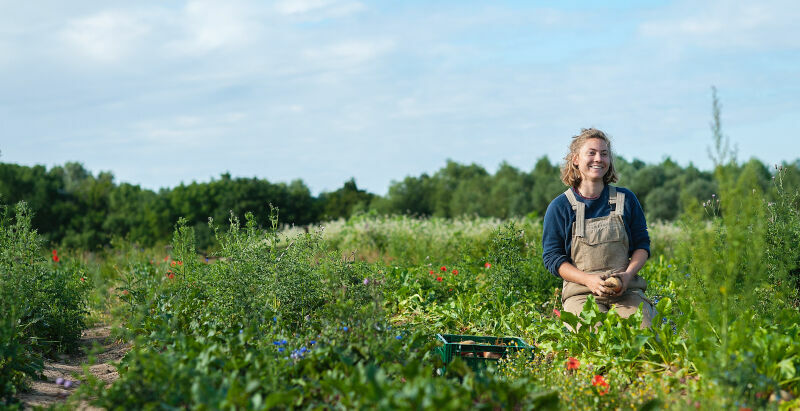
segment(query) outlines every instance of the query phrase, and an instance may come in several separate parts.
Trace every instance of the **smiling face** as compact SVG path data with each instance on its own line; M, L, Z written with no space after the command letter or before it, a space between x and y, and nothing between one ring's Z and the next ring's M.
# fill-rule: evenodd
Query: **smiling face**
M611 164L611 154L607 142L600 138L588 138L573 157L573 164L578 170L581 176L581 181L592 182L602 182Z

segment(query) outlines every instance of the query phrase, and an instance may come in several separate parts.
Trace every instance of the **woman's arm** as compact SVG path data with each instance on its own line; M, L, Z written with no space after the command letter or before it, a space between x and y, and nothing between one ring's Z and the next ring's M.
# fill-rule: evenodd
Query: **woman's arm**
M631 279L635 276L645 263L647 261L649 254L647 250L643 249L636 249L633 253L627 268L626 271L613 274L613 276L617 277L621 280L622 284L621 290L616 295L618 296L625 292Z
M561 264L569 260L566 251L566 240L568 222L570 218L569 213L570 208L565 198L561 201L561 196L559 196L548 205L543 221L542 248L542 255L544 266L555 276L560 277L559 268Z

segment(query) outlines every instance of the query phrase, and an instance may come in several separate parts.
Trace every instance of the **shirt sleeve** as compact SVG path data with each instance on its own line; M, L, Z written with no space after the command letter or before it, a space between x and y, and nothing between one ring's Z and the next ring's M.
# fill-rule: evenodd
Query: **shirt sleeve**
M566 246L567 228L570 224L570 214L571 208L568 201L563 194L552 201L548 207L543 220L543 236L542 241L544 266L556 277L561 278L558 272L558 269L562 263L569 260L567 253Z
M628 217L629 236L630 240L629 251L629 258L633 253L636 249L644 249L648 254L648 259L651 253L650 248L650 240L645 217L642 207L635 195L630 191L626 189L626 214L630 213Z

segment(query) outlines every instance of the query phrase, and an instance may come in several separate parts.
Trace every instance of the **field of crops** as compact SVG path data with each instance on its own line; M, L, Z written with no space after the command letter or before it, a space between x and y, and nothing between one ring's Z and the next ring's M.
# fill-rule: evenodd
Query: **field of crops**
M87 371L72 378L79 382L61 407L73 408L81 402L107 408L269 409L274 408L423 409L795 409L800 407L800 316L798 298L800 222L797 193L781 193L779 201L767 203L744 175L722 184L720 193L690 209L678 224L650 224L653 254L641 273L649 281L648 297L656 303L658 314L651 329L639 329L641 313L624 320L613 312L601 313L590 299L579 317L560 310L560 282L543 268L540 243L542 228L540 219L419 219L366 214L308 230L280 228L273 209L270 227L258 228L251 214L216 228L217 253L205 257L196 250L193 229L178 221L170 247L144 250L122 242L100 253L43 250L24 205L8 209L3 217L0 249L2 332L0 336L0 397L4 406L21 407L19 395L41 371L44 359L74 351L82 329L99 322L114 325L114 337L132 345L118 366L119 378L110 385ZM511 350L499 360L476 342L445 364L437 334L518 338L531 347Z

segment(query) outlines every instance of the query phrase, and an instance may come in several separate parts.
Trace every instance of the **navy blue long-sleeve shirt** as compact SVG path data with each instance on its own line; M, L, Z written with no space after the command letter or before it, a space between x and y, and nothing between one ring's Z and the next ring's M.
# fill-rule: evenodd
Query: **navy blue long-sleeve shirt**
M543 222L543 237L542 241L544 266L554 275L560 278L558 271L559 266L565 261L571 263L571 246L572 226L575 220L575 212L572 208L566 196L563 192L549 204ZM650 256L650 240L647 229L645 217L641 205L635 195L628 189L617 187L617 191L625 193L625 205L623 217L629 240L629 258L636 249L645 249ZM586 199L573 190L577 199L585 204L585 215L586 219L607 216L611 213L611 208L608 201L609 193L608 184L597 199Z

